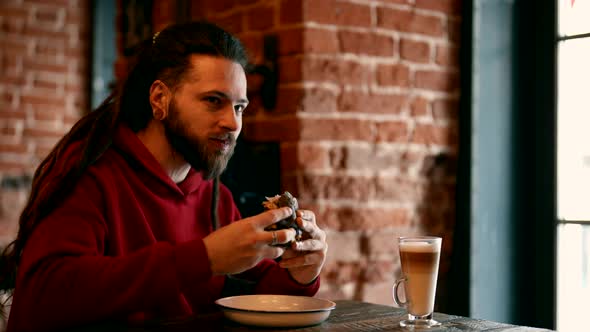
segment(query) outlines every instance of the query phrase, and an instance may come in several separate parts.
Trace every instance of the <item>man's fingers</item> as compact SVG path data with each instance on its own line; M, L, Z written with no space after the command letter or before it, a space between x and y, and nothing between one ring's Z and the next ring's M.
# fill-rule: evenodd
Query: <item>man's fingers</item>
M296 242L292 245L292 249L296 250L297 251L319 251L324 249L325 247L325 242L322 241L318 239L311 239L303 241L297 242Z
M300 217L305 220L314 222L315 224L315 215L312 211L300 209L297 212L297 216Z
M301 267L311 265L321 264L323 261L323 254L315 252L316 253L311 253L304 255L282 260L279 264L282 268L290 268Z
M296 231L291 228L289 229L285 229L273 231L264 231L261 237L261 242L269 245L284 244L290 242L295 241Z
M299 226L302 230L310 235L310 237L317 239L321 239L324 234L314 221L307 220L302 217L299 217L296 219Z
M265 246L265 247L261 252L261 256L264 258L271 259L275 259L283 255L285 249L280 247Z
M292 215L292 210L288 207L284 207L282 208L269 210L262 213L256 216L252 217L255 221L256 225L261 228L264 228L275 223Z

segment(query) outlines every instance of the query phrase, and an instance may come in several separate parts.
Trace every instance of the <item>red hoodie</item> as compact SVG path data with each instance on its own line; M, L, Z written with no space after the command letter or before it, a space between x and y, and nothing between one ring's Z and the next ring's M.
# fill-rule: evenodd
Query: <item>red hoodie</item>
M179 184L174 183L153 156L129 128L120 126L115 134L113 146L107 150L100 160L89 168L77 183L73 190L53 212L39 223L26 244L19 267L16 286L7 331L44 331L108 320L136 320L185 316L211 309L220 296L226 277L213 275L202 238L212 232L210 210L212 195L212 181L203 180L201 174L191 170L187 178ZM317 292L319 279L307 286L300 285L272 260L265 260L240 277L257 281L254 292L259 293L294 294L311 296ZM218 217L222 226L241 218L227 187L220 186Z

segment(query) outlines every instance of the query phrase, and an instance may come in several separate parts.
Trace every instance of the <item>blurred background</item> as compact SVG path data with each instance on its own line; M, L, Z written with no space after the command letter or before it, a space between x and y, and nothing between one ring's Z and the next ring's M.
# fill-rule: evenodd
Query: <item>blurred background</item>
M34 169L79 117L95 108L125 76L137 44L172 23L207 18L240 37L248 49L256 69L249 77L249 100L239 147L224 177L245 217L259 211L262 198L287 190L299 198L300 206L316 211L319 223L328 233L329 255L318 296L333 299L352 299L391 305L391 285L400 272L397 236L425 234L443 237L436 310L504 322L566 330L575 328L590 300L590 203L590 156L587 100L590 48L590 3L584 0L509 1L505 0L57 0L1 0L0 9L0 247L9 243L16 234L18 217L26 200Z

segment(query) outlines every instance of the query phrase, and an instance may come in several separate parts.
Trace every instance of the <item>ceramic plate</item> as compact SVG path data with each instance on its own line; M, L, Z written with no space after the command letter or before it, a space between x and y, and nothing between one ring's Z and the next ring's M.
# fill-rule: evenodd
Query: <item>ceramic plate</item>
M225 316L229 319L242 324L249 325L269 327L297 327L315 325L320 323L327 319L336 304L331 301L317 298L302 296L274 295L245 295L241 296L228 297L217 300L216 304L222 308Z

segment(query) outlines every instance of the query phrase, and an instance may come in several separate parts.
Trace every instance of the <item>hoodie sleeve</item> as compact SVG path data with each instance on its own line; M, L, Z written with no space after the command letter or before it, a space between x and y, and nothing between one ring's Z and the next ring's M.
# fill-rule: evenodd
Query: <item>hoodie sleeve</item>
M212 277L205 249L201 239L175 246L165 242L158 242L127 255L113 257L103 255L109 244L102 207L104 199L98 185L88 176L83 176L70 196L55 210L39 222L26 244L19 266L17 280L9 322L9 331L45 331L109 319L124 319L137 312L185 312L190 309L182 298L182 288L186 286L189 277L194 281L205 281ZM191 261L202 260L203 264L184 264L188 258L191 254Z

